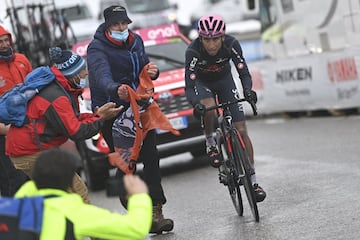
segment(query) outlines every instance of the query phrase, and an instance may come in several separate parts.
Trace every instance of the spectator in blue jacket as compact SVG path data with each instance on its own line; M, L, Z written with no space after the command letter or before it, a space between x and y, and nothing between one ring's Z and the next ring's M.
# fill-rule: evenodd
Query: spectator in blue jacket
M91 93L92 107L100 106L107 102L111 101L124 106L123 112L129 108L129 104L126 100L129 92L120 86L126 84L136 90L139 84L139 75L144 66L149 64L148 74L154 80L158 78L159 72L158 67L150 61L145 51L143 41L140 36L128 29L128 25L132 22L128 16L125 8L121 6L110 6L104 10L104 16L105 22L100 25L95 33L93 41L89 44L87 52L89 76L89 82ZM159 164L159 157L156 145L156 132L153 130L148 132L142 146L138 162L144 163L144 180L147 184L149 188L149 192L153 202L153 221L150 233L161 233L164 231L171 231L173 228L173 220L164 218L162 212L162 205L165 204L166 200L161 183L161 178ZM101 130L102 133L111 151L114 152L114 147L112 135L112 128L115 118L106 121ZM126 208L125 191L120 191L119 198ZM124 173L118 169L116 175L120 182Z

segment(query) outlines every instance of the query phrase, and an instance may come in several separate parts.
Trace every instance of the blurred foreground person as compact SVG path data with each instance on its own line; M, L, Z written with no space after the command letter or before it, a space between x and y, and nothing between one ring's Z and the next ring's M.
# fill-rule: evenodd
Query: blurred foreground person
M29 181L22 186L16 194L16 197L35 196L46 196L45 201L43 223L40 240L84 239L84 237L90 237L98 239L134 239L144 239L148 233L151 225L152 204L148 192L147 186L138 176L130 175L124 176L124 186L128 195L128 206L127 213L123 215L117 213L113 213L106 209L100 208L83 202L80 196L74 193L69 193L76 170L76 156L65 150L58 148L53 148L40 153L34 165L32 177L33 181Z

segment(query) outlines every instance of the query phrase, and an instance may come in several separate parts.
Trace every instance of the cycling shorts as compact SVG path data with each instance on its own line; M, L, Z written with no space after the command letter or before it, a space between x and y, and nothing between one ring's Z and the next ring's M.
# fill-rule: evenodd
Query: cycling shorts
M230 73L221 79L214 81L209 81L196 79L195 84L195 94L198 102L203 99L209 98L213 98L217 95L220 103L236 101L238 99L240 99L240 94L234 82L232 75ZM234 122L243 121L245 120L245 114L244 116L243 106L241 103L237 103L230 106L230 111L232 115Z

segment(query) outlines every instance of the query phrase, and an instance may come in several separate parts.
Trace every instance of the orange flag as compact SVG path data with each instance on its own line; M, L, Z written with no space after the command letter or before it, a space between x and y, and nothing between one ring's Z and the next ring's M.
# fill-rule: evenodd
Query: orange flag
M136 100L147 99L153 97L154 91L154 86L150 77L147 71L149 66L147 64L142 70L139 77L140 82L136 92L129 86L125 85L129 93L128 101L130 101L130 105L131 111L125 111L128 112L123 114L114 122L113 131L115 152L109 154L109 161L111 165L118 168L127 174L132 174L135 170L136 162L139 156L142 143L148 131L155 129L159 129L169 131L175 135L180 135L179 131L173 128L167 117L163 114L155 101L154 101L147 107L145 111L140 113L140 108ZM116 123L121 123L123 127L126 121L127 130L122 130L116 129ZM115 138L120 134L120 138L116 139ZM129 123L130 119L134 123Z

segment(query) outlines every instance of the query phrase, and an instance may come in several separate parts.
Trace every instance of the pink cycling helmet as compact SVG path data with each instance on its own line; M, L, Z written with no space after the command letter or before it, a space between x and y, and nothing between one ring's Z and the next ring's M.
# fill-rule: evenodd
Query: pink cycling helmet
M198 23L198 32L200 36L207 38L214 38L222 36L226 35L225 34L225 23L222 17L215 15L209 15L201 17Z

